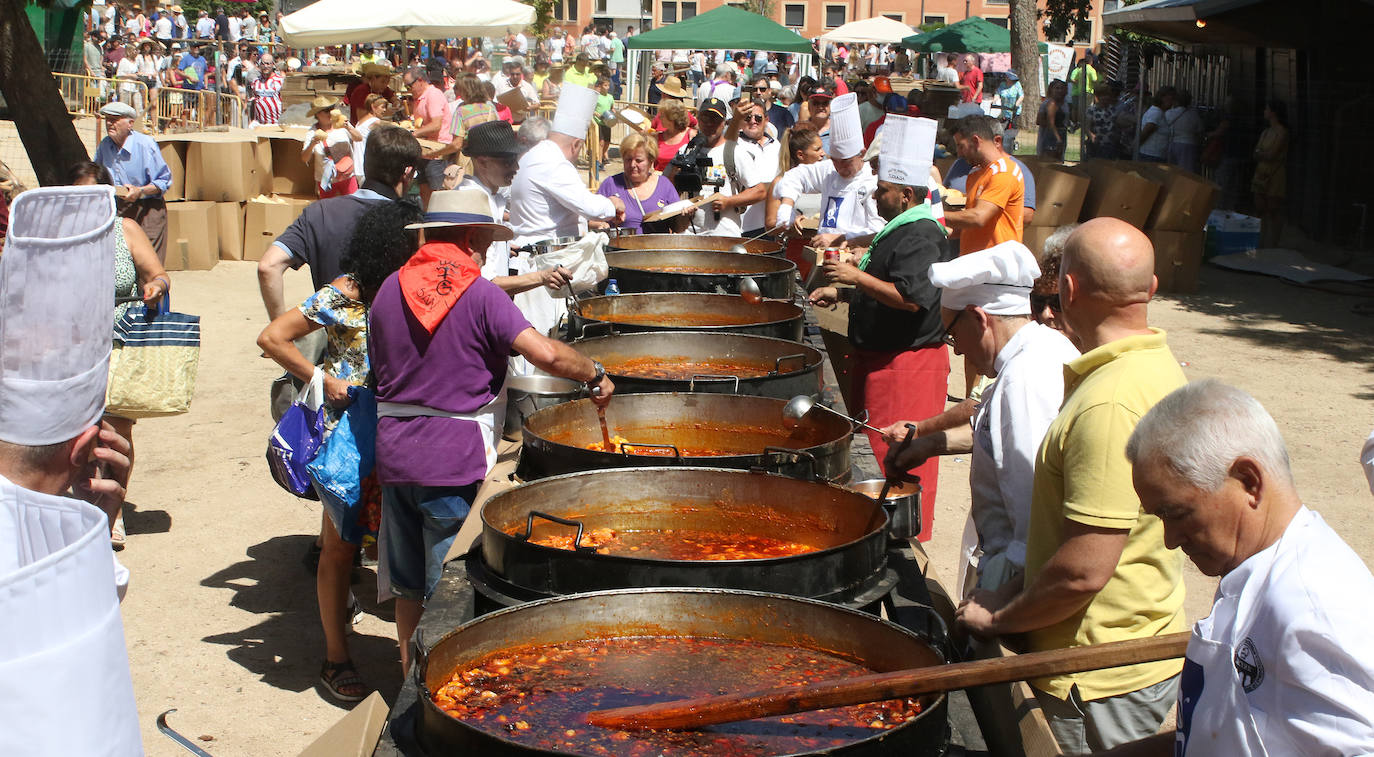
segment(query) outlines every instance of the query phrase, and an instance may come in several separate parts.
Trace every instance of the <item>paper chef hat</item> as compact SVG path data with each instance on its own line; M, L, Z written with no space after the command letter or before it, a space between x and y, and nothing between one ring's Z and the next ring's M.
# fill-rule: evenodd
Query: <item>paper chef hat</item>
M830 131L830 156L835 159L846 159L859 155L863 150L863 130L858 109L857 94L847 93L833 98L831 106Z
M987 313L997 315L1027 315L1031 312L1029 299L1032 286L1041 273L1033 253L1024 245L1016 241L1008 241L988 249L968 254L947 262L932 264L929 274L930 282L942 290L941 307L953 310L961 310L970 305L983 308Z
M884 133L879 160L879 180L916 187L927 186L932 164L937 127L937 123L934 119L908 117L889 114L881 127Z
M552 125L552 131L576 138L585 138L598 98L597 92L585 87L565 82L561 90L556 112Z
M116 220L113 188L108 186L38 188L19 195L14 201L5 253L0 258L0 327L0 440L24 446L38 446L68 441L98 422L103 412L113 326L114 224Z

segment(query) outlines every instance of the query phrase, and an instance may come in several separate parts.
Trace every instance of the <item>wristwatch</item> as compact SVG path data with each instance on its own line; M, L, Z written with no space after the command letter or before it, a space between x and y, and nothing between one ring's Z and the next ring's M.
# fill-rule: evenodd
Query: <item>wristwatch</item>
M606 371L603 365L598 361L592 360L595 371L595 376L585 384L593 396L600 396L600 384L606 375Z

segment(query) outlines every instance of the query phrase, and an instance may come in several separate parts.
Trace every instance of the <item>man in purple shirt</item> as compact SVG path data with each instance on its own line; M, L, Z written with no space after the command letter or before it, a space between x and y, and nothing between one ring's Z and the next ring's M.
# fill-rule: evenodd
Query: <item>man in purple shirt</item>
M421 231L421 247L407 265L384 281L370 309L371 364L376 382L379 418L376 447L378 480L383 489L383 542L391 593L397 596L395 613L403 673L412 661L409 641L422 615L423 605L438 584L445 558L495 458L490 429L503 403L507 358L514 351L549 374L585 382L599 405L605 405L615 389L601 365L533 329L505 292L480 275L481 257L493 240L510 240L512 231L492 218L488 199L482 191L470 189L433 192Z

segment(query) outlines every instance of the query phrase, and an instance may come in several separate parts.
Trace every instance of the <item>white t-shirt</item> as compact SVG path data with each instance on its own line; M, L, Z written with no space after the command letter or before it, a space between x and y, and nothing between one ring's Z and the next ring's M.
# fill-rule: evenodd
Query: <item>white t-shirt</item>
M781 145L777 139L765 136L761 144L742 139L737 142L734 156L737 176L740 185L740 191L771 182L777 175ZM765 219L765 198L747 207L741 215L740 224L742 232L752 232L763 228Z
M1203 127L1200 115L1196 109L1176 106L1165 113L1166 122L1171 125L1171 143L1178 144L1196 145L1201 143Z
M582 36L579 43L582 51L586 53L591 59L599 59L601 50L598 38L593 34L588 33Z
M236 16L228 16L228 28L230 41L238 41L241 37L241 18Z
M127 34L136 37L140 36L142 29L141 24L137 18L130 16L125 23L125 30Z
M705 64L706 58L703 52L698 51L691 54L690 59L690 70L699 73L704 73Z
M709 98L717 98L727 103L735 99L736 88L726 80L709 80L698 86L696 101L698 105Z
M738 237L743 230L738 209L729 209L721 211L718 218L710 203L698 209L694 214L693 223L690 230L698 234ZM711 162L707 177L713 179L724 178L726 174L724 162L724 142L708 151ZM708 196L717 192L723 196L732 196L734 193L731 181L725 180L719 188L709 185L703 186L700 196Z
M166 15L161 15L155 23L155 36L160 39L170 39L172 34L172 20Z
M528 53L528 41L526 37L523 33L517 33L515 38L516 46L516 50L519 54L524 55Z
M1169 129L1164 116L1164 112L1159 106L1152 106L1142 115L1141 122L1142 129L1147 124L1155 124L1157 128L1151 133L1149 137L1140 143L1140 153L1161 158L1167 155L1170 138Z
M1179 739L1196 748L1178 753L1195 756L1207 754L1208 723L1234 723L1236 712L1194 711L1196 704L1210 698L1208 687L1241 685L1245 706L1269 755L1368 754L1374 744L1374 646L1370 642L1370 605L1374 595L1374 577L1359 557L1317 513L1303 506L1276 543L1247 559L1221 579L1210 616L1196 623L1194 634L1233 648L1233 664L1221 672L1186 660L1179 689Z
M550 38L547 42L547 48L550 54L551 61L562 61L564 56L565 38L560 35Z
M937 79L944 83L957 86L959 82L958 72L951 66L944 66L937 69Z

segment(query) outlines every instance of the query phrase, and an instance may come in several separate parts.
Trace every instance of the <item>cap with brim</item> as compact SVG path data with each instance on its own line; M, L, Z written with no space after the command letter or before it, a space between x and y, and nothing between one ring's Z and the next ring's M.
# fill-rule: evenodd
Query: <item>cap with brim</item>
M887 94L893 92L889 77L885 76L876 76L873 81L873 86L876 92Z
M807 99L822 99L831 100L834 96L833 92L828 87L818 86L807 96Z
M431 194L428 207L422 222L405 226L409 230L449 227L460 227L491 230L497 241L508 241L515 235L509 227L495 222L490 210L490 204L486 193L479 189L440 190Z
M683 87L681 78L674 76L668 76L658 86L659 92L673 97L684 98L691 96Z
M1017 72L1008 70L1010 71L1003 72L1003 76L1010 81L1018 81L1019 77Z
M383 75L390 76L394 73L390 66L383 64L374 62L370 62L362 65L360 72L363 77L378 75Z
M702 102L698 109L699 112L703 111L715 113L724 118L728 118L728 108L725 102L719 98L708 98Z
M182 7L178 5L171 6L171 11L179 14L183 12Z
M522 151L511 123L502 120L498 120L477 125L469 129L462 152L470 157L487 156L509 157L518 156Z
M121 117L136 118L138 114L132 106L122 102L111 102L101 108L99 112L102 116L111 117Z
M317 96L312 100L310 108L307 113L307 117L313 117L319 112L337 107L338 102L331 98L323 96Z

